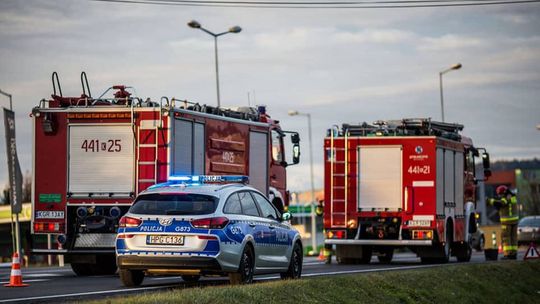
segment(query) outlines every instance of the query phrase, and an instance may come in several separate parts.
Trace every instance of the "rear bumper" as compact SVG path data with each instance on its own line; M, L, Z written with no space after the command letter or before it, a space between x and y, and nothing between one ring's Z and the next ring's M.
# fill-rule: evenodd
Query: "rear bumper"
M120 269L144 270L153 269L164 269L187 270L196 270L216 272L221 272L222 270L218 262L215 258L209 257L166 257L144 256L117 256L117 264Z
M429 246L433 245L433 240L354 240L332 239L325 240L325 244L332 245L361 245L384 246Z

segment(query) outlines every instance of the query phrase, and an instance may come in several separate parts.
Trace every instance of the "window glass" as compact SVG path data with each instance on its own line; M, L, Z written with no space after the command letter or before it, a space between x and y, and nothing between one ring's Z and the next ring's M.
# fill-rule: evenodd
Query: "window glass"
M234 193L228 198L223 211L224 213L235 214L242 214L242 211L238 194Z
M258 193L254 192L252 192L252 193L260 208L262 213L262 217L269 218L277 220L279 219L279 215L275 208L272 205L268 200Z
M241 207L242 205L243 214L248 215L256 216L260 216L259 212L256 206L255 202L249 192L242 192L238 193L239 197L240 197Z
M217 207L218 199L215 197L207 195L191 194L149 194L139 196L130 208L129 212L136 214L161 215L201 215L214 213Z
M272 156L273 160L277 162L282 162L283 160L282 145L282 137L278 132L273 130L272 133Z

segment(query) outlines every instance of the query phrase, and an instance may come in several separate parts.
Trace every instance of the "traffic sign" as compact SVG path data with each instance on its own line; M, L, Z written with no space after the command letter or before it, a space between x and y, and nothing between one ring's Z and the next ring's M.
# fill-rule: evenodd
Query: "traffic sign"
M524 257L524 260L533 259L540 259L540 254L538 250L537 251L536 246L534 242L531 242L531 243L528 248Z

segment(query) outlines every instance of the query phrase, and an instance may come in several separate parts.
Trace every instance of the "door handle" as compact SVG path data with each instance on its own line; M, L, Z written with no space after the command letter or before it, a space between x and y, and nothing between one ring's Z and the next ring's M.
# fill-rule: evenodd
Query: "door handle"
M249 222L248 224L250 227L254 227L257 225L253 222Z
M274 174L270 176L272 179L276 179L278 177L276 176L278 175Z
M275 226L271 225L270 224L269 229L273 229L272 230L276 228Z

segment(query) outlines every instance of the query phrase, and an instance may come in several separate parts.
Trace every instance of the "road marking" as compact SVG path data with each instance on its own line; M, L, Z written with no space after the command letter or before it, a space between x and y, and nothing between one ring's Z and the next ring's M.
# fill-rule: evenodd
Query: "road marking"
M90 295L96 295L103 294L128 292L135 291L139 291L160 289L164 289L170 287L176 286L178 284L173 284L169 285L137 288L121 289L101 291L89 292L85 292L66 294L57 295L41 296L22 298L17 298L2 300L0 300L0 303L18 302L23 301L28 301L48 299L62 298L83 296Z
M38 282L46 281L50 281L52 279L32 279L30 280L23 280L23 283ZM10 281L1 281L0 284L6 284L10 283Z
M63 276L62 274L48 273L32 273L28 274L24 273L24 277L58 277Z

